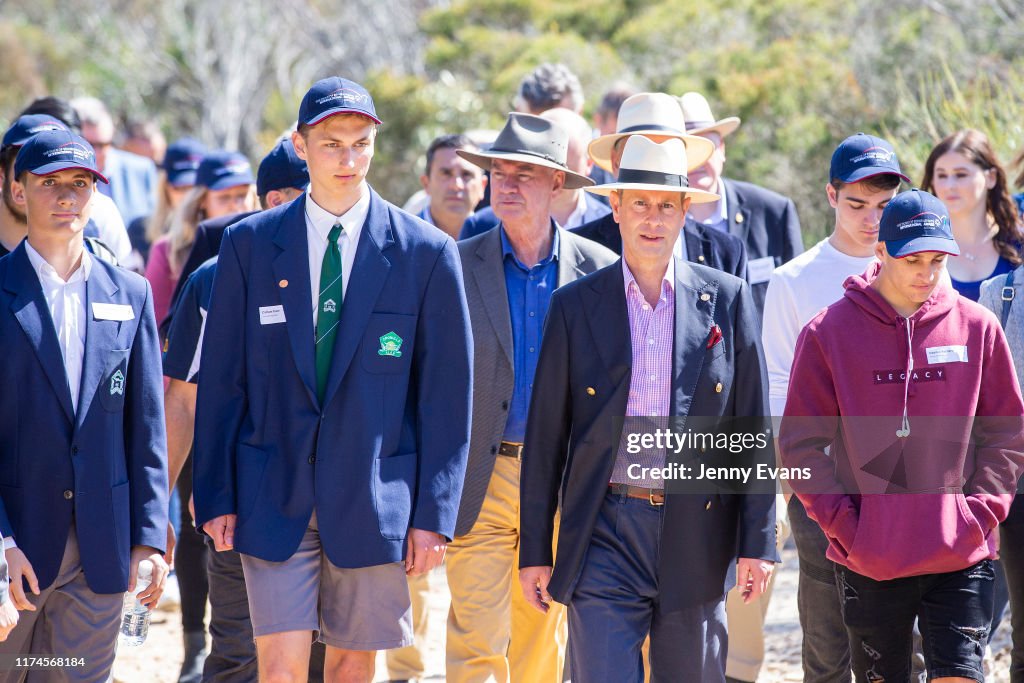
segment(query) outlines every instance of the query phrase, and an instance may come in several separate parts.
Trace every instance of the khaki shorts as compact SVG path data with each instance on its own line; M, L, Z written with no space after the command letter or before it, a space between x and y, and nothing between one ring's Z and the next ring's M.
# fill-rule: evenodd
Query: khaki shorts
M290 631L319 631L319 640L328 646L342 649L367 651L403 647L413 643L412 609L403 563L392 563L362 568L340 568L332 564L323 553L315 512L296 552L285 562L271 562L241 554L254 637Z

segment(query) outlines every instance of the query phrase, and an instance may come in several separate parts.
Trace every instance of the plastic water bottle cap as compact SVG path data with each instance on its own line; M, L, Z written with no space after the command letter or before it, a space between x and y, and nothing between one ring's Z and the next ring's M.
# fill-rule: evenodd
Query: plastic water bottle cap
M139 563L138 572L138 579L149 581L152 579L153 569L153 563L149 560L144 560Z

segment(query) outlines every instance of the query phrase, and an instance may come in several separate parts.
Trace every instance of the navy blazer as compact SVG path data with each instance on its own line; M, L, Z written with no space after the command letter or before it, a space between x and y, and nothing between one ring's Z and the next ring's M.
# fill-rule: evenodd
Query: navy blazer
M323 404L318 400L304 196L288 204L251 216L228 229L222 240L203 343L199 375L194 454L194 491L197 528L218 515L237 514L234 549L269 561L284 561L296 551L315 507L324 553L338 567L370 566L404 560L406 532L412 527L453 537L468 452L473 355L469 316L456 243L442 232L386 202L371 190L370 208L360 236L345 297ZM393 333L400 338L400 348L388 351L383 338Z
M612 474L630 391L632 350L621 260L554 291L545 325L523 451L520 510L521 528L520 566L555 566L548 589L553 598L568 605L586 557L594 525ZM767 416L767 383L757 314L746 282L711 268L676 260L675 321L671 416ZM775 546L775 498L774 494L718 495L670 494L666 496L658 569L659 601L666 612L720 598L735 582L735 563L738 557L779 560ZM554 563L552 553L553 521L560 502L561 523ZM713 324L720 326L723 340L709 348L707 344Z
M772 258L774 268L787 262L804 251L799 220L795 206L789 198L767 189L751 183L725 178L729 232L745 243L748 262L764 258ZM751 281L751 290L759 312L763 312L764 302L768 284L768 276Z
M0 367L0 454L0 529L5 537L12 535L33 566L41 589L52 584L59 571L70 526L74 518L84 574L89 587L97 593L120 593L128 587L130 550L134 546L149 546L162 552L166 544L168 484L160 354L150 287L143 277L94 258L87 283L86 338L78 410L74 411L61 351L40 282L23 243L0 261L0 354L5 360ZM131 307L131 319L122 321L97 318L96 303Z
M460 241L476 236L498 225L500 222L490 205L470 215L465 221L459 236ZM586 207L583 217L584 224L609 214L611 210L609 205L600 201L595 194L584 192Z
M685 223L682 233L686 248L687 260L723 271L743 279L747 278L747 262L746 251L743 244L738 238L698 223L688 216ZM570 231L599 243L618 254L622 253L622 241L619 226L613 215L610 213Z

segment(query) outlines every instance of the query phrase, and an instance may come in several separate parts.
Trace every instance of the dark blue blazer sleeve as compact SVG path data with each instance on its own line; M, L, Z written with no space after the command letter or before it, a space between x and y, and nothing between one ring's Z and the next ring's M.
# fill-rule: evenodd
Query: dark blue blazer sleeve
M247 286L232 234L229 230L222 239L203 343L197 399L193 458L194 496L197 529L214 517L236 513L235 470L236 444L248 403L245 368Z
M145 300L138 331L135 336L129 358L125 400L125 420L124 424L125 452L130 480L131 520L131 546L150 546L162 552L166 549L168 513L168 484L167 459L160 349L151 291L147 281Z
M435 532L453 539L468 455L472 391L473 343L460 259L455 242L448 240L435 263L427 284L418 321L414 360L419 431L419 471L416 500L410 523L413 528Z

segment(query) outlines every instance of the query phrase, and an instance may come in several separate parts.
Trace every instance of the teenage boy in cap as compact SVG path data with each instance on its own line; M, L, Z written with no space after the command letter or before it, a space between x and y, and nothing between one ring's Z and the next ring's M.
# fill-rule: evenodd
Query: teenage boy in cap
M0 143L0 187L2 187L2 203L0 203L0 257L10 253L27 235L27 221L24 208L13 197L12 188L15 180L13 168L16 156L21 147L34 135L41 132L57 130L68 131L68 128L54 117L47 115L36 114L21 116L12 123ZM113 252L105 243L94 237L87 237L85 239L86 248L97 257L108 262L117 265L117 260Z
M0 486L0 520L14 603L25 614L1 649L0 655L27 654L83 657L84 666L59 670L62 680L104 680L113 663L124 592L134 590L139 564L147 559L153 566L152 583L138 598L149 607L156 605L166 577L167 473L159 352L150 288L141 277L93 258L85 249L82 237L96 180L106 181L96 166L94 152L85 140L64 130L37 133L21 148L15 161L12 194L27 209L28 238L0 262L0 352L7 361L0 370L0 378L7 387L0 409L0 468L6 480ZM0 672L1 680L18 680L23 671Z
M772 272L765 299L762 337L769 382L769 400L772 416L781 417L785 409L796 342L801 330L819 311L842 298L845 278L863 273L873 261L881 214L906 179L893 148L886 140L859 132L842 141L833 152L825 194L835 214L833 234ZM834 580L833 562L824 556L828 542L818 525L808 518L798 497L789 497L788 515L799 557L798 609L802 632L802 663L805 683L833 683L850 679L850 649L841 620L839 595ZM746 657L746 667L737 662L734 673L739 680L755 681L761 657ZM746 617L754 642L763 642L761 610Z
M168 382L165 392L170 487L177 483L186 502L192 489L191 452L195 419L197 377L200 360L200 351L218 258L214 256L188 276L169 328L164 355L163 370ZM205 636L203 632L184 634L186 655L178 683L186 683L191 680L218 681L249 681L257 678L256 654L241 562L237 551L203 553L203 571L208 576L211 619L209 630L212 644L208 656L205 650ZM257 172L257 191L264 210L289 202L303 192L294 185L307 186L309 180L306 162L296 156L290 139L279 142L261 163ZM319 655L319 670L310 672L310 681L322 680L323 648L315 645L313 659ZM191 524L191 516L183 515L182 524ZM183 538L188 538L189 531L182 529Z
M588 153L596 166L616 175L626 140L632 135L643 135L656 143L672 138L681 139L686 146L687 162L690 170L703 163L713 151L713 145L703 138L686 135L685 122L676 99L664 93L640 93L627 99L623 104L618 117L618 132L601 136L590 143ZM745 250L739 238L703 227L697 223L684 227L675 246L674 257L705 265L745 278L747 271ZM619 254L622 250L622 240L618 223L610 213L573 230L575 233L597 242Z
M617 182L590 189L608 195L622 233L623 259L555 292L547 316L527 425L520 502L521 519L520 580L525 599L541 611L549 610L552 600L568 605L570 669L575 682L605 681L612 670L617 680L643 680L641 644L650 635L651 681L724 681L726 645L725 593L733 585L745 586L752 601L764 591L776 560L773 495L666 495L665 481L641 470L666 466L664 449L641 462L626 447L622 416L731 418L765 416L766 391L756 308L744 280L672 256L690 202L715 200L714 194L688 188L684 143L675 137L658 144L637 134L626 141ZM556 554L552 549L555 514L559 507L562 521Z
M379 123L370 94L359 84L335 76L316 83L303 98L292 143L309 168L310 190L298 200L248 218L228 229L222 241L203 346L197 402L194 463L196 521L212 538L218 551L235 549L242 555L261 680L303 680L307 673L311 631L327 644L326 677L336 681L371 681L375 650L410 645L412 628L406 573L425 573L440 564L454 529L468 446L472 352L469 321L456 246L451 238L381 199L366 183Z
M524 601L515 581L519 540L519 477L528 410L544 319L553 290L615 261L614 253L562 229L551 215L551 203L560 191L590 186L593 181L567 167L568 132L547 118L513 112L487 152L458 151L460 156L490 172L492 205L500 227L459 243L473 330L474 369L472 439L454 539L450 547L446 567L452 599L448 622L446 676L454 683L494 680L558 683L562 680L566 639L564 609L539 615Z
M689 215L693 222L717 231L727 232L740 238L745 243L748 262L748 280L759 310L763 309L765 293L772 270L804 251L798 215L791 199L754 184L725 178L723 174L726 157L726 137L741 124L738 116L716 120L705 97L699 93L687 92L680 99L688 133L706 138L715 145L714 152L704 164L693 170L690 179L694 186L720 195L719 201L705 205L694 205Z
M804 468L809 476L792 479L792 488L828 538L827 558L833 560L856 680L906 681L910 679L913 625L918 620L930 681L984 681L982 658L992 616L993 560L997 555L997 525L1006 517L1024 462L1024 408L1009 349L997 319L985 308L957 294L944 275L946 256L959 254L944 204L925 191L912 190L893 197L881 215L875 262L863 274L848 277L843 298L812 318L798 339L779 442L783 467Z

